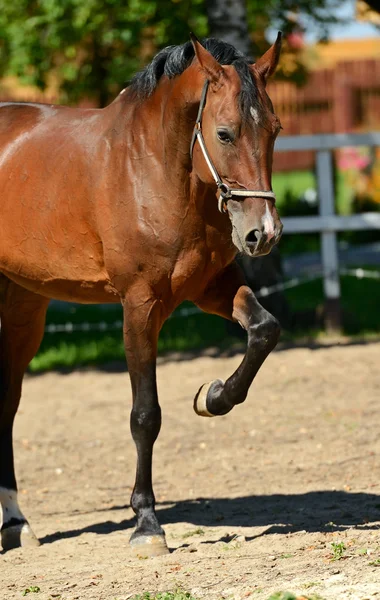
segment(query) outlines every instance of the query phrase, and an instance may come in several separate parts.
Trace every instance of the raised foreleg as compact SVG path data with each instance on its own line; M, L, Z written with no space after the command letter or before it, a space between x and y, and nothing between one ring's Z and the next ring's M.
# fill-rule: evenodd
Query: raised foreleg
M224 382L220 380L215 380L202 386L195 397L194 404L194 410L198 415L210 417L227 414L236 404L244 402L251 384L263 362L277 344L280 332L279 322L267 311L261 306L251 289L243 284L244 280L240 269L236 263L232 263L214 280L209 284L202 297L196 299L196 304L204 311L218 315L237 322L247 331L248 337L246 354L237 370Z

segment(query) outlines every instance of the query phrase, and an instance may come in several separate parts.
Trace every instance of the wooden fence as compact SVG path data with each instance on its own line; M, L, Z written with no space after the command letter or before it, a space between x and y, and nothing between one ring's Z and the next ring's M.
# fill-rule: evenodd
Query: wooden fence
M371 131L380 127L380 59L339 62L334 69L325 69L312 72L306 85L302 87L286 82L273 82L269 84L268 91L281 122L286 136L328 133L342 133ZM285 152L274 156L274 171L281 171L313 168L315 163L315 153L309 150L289 153Z
M336 232L341 231L380 229L380 213L364 213L356 215L342 216L335 215L332 158L331 154L334 149L349 146L380 146L380 130L365 134L342 134L291 136L278 139L275 149L275 155L291 150L306 152L312 150L317 152L316 168L319 202L319 216L282 218L285 234L312 232L321 232L321 254L323 270L325 301L325 325L328 330L339 330L341 325L339 263Z

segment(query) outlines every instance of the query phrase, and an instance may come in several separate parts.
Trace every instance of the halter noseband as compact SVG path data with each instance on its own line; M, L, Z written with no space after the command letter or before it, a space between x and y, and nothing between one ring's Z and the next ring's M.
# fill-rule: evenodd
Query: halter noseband
M275 200L275 194L271 191L264 191L250 190L238 188L231 188L228 184L224 183L219 175L215 166L207 150L201 128L203 111L205 106L209 83L206 79L202 92L199 108L190 146L190 155L192 159L193 149L197 139L206 162L215 181L220 192L220 195L218 201L218 207L220 212L225 212L224 206L227 201L235 196L238 197L254 197L269 198Z

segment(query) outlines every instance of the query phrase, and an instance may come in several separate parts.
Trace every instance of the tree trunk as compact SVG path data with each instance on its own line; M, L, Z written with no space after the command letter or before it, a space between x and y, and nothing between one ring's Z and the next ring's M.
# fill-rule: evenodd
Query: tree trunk
M252 58L252 46L248 31L246 3L245 0L206 0L206 8L210 32L210 36L221 39L231 44L245 55Z
M107 69L105 65L105 61L104 52L102 52L101 44L94 38L93 45L93 57L92 72L95 77L96 81L98 108L104 108L107 104L109 100L109 91L107 87Z

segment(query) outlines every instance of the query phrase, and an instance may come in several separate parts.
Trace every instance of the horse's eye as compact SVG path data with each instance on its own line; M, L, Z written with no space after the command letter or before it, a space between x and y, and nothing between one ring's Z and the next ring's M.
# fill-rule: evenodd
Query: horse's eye
M233 143L233 142L235 138L234 134L231 129L223 128L218 128L217 131L217 136L219 141L224 144Z

